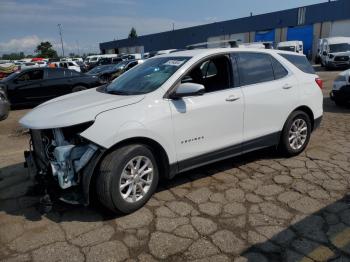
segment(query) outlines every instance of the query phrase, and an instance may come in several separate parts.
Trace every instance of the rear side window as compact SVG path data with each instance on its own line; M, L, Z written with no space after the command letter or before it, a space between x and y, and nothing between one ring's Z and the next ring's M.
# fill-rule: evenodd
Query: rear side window
M273 65L274 76L276 80L279 79L280 79L288 75L288 71L283 67L279 61L278 61L273 57L271 57L272 67Z
M52 69L54 70L48 70L48 78L51 79L56 78L60 78L64 77L64 70L58 70Z
M305 73L311 74L315 74L315 72L312 66L307 59L306 56L296 55L289 54L285 54L279 53L279 55L280 55L286 59L294 65L299 69Z
M239 53L238 66L239 75L240 79L240 85L249 85L264 82L270 81L274 80L274 74L273 69L271 64L271 60L269 55L261 53Z

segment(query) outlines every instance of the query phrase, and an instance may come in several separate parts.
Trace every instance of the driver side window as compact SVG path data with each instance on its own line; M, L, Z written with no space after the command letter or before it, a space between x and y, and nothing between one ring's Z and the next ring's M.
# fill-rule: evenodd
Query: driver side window
M201 63L194 68L183 77L181 81L183 83L194 83L204 85L206 93L227 89L231 87L231 70L230 61L226 55L221 56L213 57Z

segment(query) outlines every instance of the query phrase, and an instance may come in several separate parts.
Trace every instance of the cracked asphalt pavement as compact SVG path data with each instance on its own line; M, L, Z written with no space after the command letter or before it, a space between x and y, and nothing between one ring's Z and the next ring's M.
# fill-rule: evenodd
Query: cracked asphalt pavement
M10 118L0 123L0 261L7 261L196 261L350 261L350 196L349 192L350 174L350 108L338 108L328 99L331 85L338 72L328 71L318 73L325 80L324 97L324 118L320 128L315 131L305 152L298 156L288 159L282 158L271 149L262 150L197 169L178 176L174 180L161 182L158 191L145 207L130 215L118 217L103 212L98 206L87 208L56 203L52 212L42 216L36 209L38 198L27 193L31 184L23 167L23 150L27 148L28 138L19 128L16 122L27 110L12 111Z

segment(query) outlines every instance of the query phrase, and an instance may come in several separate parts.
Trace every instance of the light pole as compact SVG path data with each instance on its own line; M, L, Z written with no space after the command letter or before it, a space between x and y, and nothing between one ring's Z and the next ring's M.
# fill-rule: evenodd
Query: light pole
M79 57L80 55L80 53L79 42L80 41L76 40L78 52Z
M62 33L61 24L59 24L57 25L59 29L59 33L61 41L62 53L63 58L65 56L64 53L63 40Z

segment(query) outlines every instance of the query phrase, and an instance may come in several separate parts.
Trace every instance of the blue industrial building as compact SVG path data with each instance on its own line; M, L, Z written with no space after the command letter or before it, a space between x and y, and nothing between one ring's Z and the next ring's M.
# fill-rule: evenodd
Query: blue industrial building
M146 35L131 39L124 39L100 43L100 49L102 53L139 53L169 49L180 49L184 48L188 45L203 42L233 39L238 39L243 42L272 41L276 43L283 41L296 40L300 40L304 42L304 52L311 57L316 54L318 39L333 36L350 36L350 0L338 0L302 7L259 15L208 24L164 32Z

